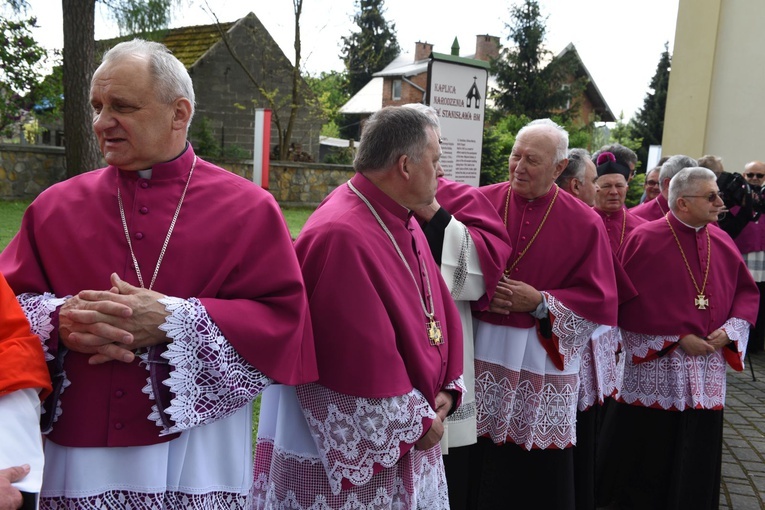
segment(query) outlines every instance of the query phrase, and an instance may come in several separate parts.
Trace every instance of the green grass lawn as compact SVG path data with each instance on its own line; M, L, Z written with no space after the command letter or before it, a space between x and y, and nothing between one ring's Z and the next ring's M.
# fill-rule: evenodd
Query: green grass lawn
M28 201L0 201L0 250L4 249L19 229L24 211L30 202ZM282 212L285 218L292 236L294 239L298 235L309 215L313 212L314 208L310 207L282 207Z
M288 225L291 235L295 239L305 223L307 219L314 210L314 207L298 207L288 208L282 207L282 212Z
M13 237L18 232L23 214L30 202L28 201L0 201L0 251L4 248Z

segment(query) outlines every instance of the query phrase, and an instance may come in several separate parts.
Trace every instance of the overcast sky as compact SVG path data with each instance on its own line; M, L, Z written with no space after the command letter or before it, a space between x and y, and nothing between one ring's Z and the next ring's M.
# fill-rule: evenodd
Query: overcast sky
M679 0L539 0L543 15L547 16L546 47L555 54L573 42L609 106L616 116L622 111L628 119L642 106L649 84L667 42L672 53ZM509 7L521 0L385 0L385 18L395 25L398 40L403 52L413 52L417 40L432 43L436 52L449 53L454 37L458 38L462 55L474 54L476 34L497 35L505 44L508 33L505 25L509 20ZM339 58L341 39L353 30L354 0L304 0L301 27L304 70L313 74L323 71L342 70L342 62ZM209 0L209 4L222 22L235 20L251 12L255 13L290 59L294 59L293 40L294 14L290 0ZM60 48L63 44L61 17L62 0L28 0L41 28L34 35L47 48ZM171 27L209 24L215 22L203 0L182 0L184 7L174 11ZM96 39L108 38L118 35L116 27L105 15L103 8L98 8L96 18Z

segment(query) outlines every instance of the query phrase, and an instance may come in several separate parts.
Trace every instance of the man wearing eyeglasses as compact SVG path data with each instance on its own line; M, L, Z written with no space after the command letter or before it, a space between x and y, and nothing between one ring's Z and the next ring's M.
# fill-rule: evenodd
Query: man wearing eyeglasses
M749 221L734 241L742 254L747 266L759 289L761 298L756 322L750 333L750 341L748 347L748 353L757 352L763 350L765 343L765 303L762 297L765 292L765 219L757 217L754 221ZM758 161L752 161L745 166L744 175L745 180L750 184L753 193L760 193L762 185L765 181L765 163Z
M749 329L756 316L758 295L755 284L729 236L718 228L711 228L723 206L713 172L705 167L685 168L674 176L669 186L670 211L666 216L639 226L628 236L618 255L639 295L620 305L618 323L622 331L625 353L625 365L615 416L616 444L606 450L618 461L616 508L718 508L720 487L723 417L726 389L726 365L742 371Z
M745 166L745 170L744 177L751 187L762 187L765 176L765 163L757 161L752 161Z
M647 172L644 184L644 199L641 203L647 202L655 198L660 195L659 174L662 166L657 166Z

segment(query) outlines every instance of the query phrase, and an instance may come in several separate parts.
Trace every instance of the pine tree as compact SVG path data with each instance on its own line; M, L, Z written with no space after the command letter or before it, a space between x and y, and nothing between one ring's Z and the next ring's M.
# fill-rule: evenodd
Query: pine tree
M572 104L572 99L578 97L586 83L584 78L575 78L575 70L576 62L573 54L567 53L561 58L551 59L552 54L544 46L546 30L546 18L542 16L538 0L525 0L523 4L510 9L511 22L505 26L509 31L508 41L510 45L502 50L498 59L493 62L493 71L496 76L499 87L495 92L495 99L497 107L504 112L516 115L525 115L531 118L550 117L554 114L566 118L568 113L576 110L576 105Z
M0 17L0 136L12 136L11 128L33 105L35 98L31 92L38 87L42 77L39 66L46 58L47 52L32 38L32 30L36 25L36 19L32 18L16 21Z
M341 57L345 64L348 77L347 86L347 93L351 96L355 94L371 80L373 73L380 71L397 57L400 51L395 32L395 23L388 23L384 17L384 0L355 0L358 10L353 19L355 24L359 27L359 32L352 32L349 37L342 36L343 45L341 52Z
M671 64L671 57L668 51L668 43L665 43L665 48L662 54L655 73L650 83L649 90L645 98L643 106L638 112L631 123L633 139L642 139L642 145L636 152L645 169L650 145L658 145L662 143L664 120Z

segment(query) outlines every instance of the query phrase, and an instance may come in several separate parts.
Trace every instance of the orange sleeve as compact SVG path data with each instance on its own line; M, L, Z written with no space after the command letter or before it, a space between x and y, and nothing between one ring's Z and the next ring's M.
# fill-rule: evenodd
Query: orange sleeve
M0 275L0 396L16 390L30 388L42 388L39 398L44 399L51 391L51 382L40 340L31 330L28 322L13 292L2 275Z

